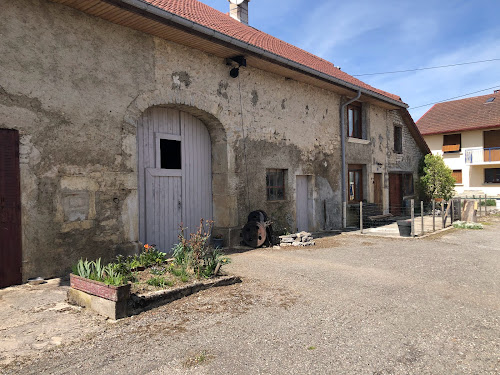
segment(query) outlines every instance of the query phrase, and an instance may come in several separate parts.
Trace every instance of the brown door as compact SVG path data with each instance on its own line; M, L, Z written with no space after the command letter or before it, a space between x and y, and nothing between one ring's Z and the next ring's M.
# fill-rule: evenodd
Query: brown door
M381 207L382 207L383 201L382 179L382 174L380 173L375 173L374 176L374 203Z
M15 130L0 129L0 288L21 283L22 281L21 267L22 263L21 234L21 213L20 190L19 147L19 133Z
M402 174L394 174L390 173L389 176L389 193L390 209L390 213L394 215L401 215L402 197Z

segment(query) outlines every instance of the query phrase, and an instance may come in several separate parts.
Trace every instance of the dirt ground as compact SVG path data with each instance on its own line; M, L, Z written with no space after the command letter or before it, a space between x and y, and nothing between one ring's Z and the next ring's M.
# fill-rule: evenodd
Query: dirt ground
M114 323L64 303L65 286L55 281L34 287L27 285L0 290L0 373L11 374L221 374L305 374L318 373L371 374L500 374L500 368L500 223L497 217L488 217L484 230L452 230L418 240L367 237L347 234L318 239L315 248L260 249L232 255L232 263L226 270L242 277L243 283L226 287L210 289L162 307Z

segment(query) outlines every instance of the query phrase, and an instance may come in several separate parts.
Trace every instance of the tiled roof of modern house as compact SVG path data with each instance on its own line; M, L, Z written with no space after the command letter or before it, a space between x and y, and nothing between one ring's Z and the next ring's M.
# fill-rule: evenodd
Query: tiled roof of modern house
M500 127L500 91L492 94L452 101L436 104L416 122L421 134L426 135L448 133L486 128Z
M310 53L236 20L227 15L196 0L143 0L143 2L148 3L166 11L228 36L302 65L309 68L364 89L369 90L396 101L402 102L399 96L377 89L357 79L335 67L332 63Z

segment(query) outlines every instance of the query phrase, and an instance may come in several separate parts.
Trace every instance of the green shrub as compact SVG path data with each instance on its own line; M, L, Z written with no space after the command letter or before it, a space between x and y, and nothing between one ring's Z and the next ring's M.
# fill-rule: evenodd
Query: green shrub
M446 165L442 156L431 154L427 154L421 163L420 170L420 189L431 199L441 198L445 200L449 200L453 197L456 182L452 174L452 170L448 167Z
M481 203L482 206L496 206L496 200L494 199L487 199L486 201L482 200Z

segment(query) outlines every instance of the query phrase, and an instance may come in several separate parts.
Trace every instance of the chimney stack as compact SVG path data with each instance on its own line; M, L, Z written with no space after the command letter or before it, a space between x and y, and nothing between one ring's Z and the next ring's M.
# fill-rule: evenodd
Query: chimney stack
M230 4L230 16L235 19L244 24L248 25L248 4L250 0L229 0Z

